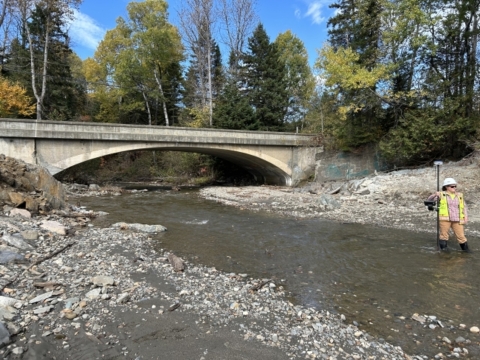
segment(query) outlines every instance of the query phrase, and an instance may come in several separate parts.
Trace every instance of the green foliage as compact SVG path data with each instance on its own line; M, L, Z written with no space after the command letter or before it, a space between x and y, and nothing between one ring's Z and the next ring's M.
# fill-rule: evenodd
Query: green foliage
M182 112L183 116L180 120L180 125L185 127L200 128L204 128L209 127L210 113L209 107L205 106L202 108L198 107L187 108Z
M308 62L308 55L303 42L289 31L279 34L274 43L279 51L279 58L284 64L286 70L285 73L286 88L289 99L288 112L287 110L286 121L294 124L299 122L305 115L309 102L314 94L315 86L315 80Z
M424 164L439 158L453 159L463 155L468 149L468 143L473 139L475 134L473 129L477 129L480 123L478 119L459 117L455 115L454 107L447 106L447 109L413 110L405 114L403 118L399 123L397 127L393 128L385 138L380 141L379 146L383 156L391 163L400 166L412 164Z
M27 90L27 95L34 99L33 89L31 83L31 75L30 71L25 71L25 69L29 69L30 63L29 56L29 52L25 44L27 40L15 38L11 42L9 51L6 57L6 64L2 66L2 72L6 78L12 82L18 83Z
M181 122L184 126L203 127L208 127L215 126L213 123L213 114L215 110L214 104L216 105L225 84L225 75L222 63L220 48L213 39L210 46L211 51L210 58L210 71L201 68L206 67L204 58L202 62L197 59L197 52L201 53L207 50L206 46L202 45L202 50L193 53L190 59L189 65L183 85L184 85L182 93L183 97L182 101L186 108L182 113ZM200 45L204 42L199 39Z
M285 118L289 103L289 97L287 92L286 73L285 63L280 60L280 54L276 43L271 43L265 30L262 24L259 24L252 35L248 40L248 45L249 51L245 56L244 73L246 82L247 96L251 105L255 112L255 120L256 126L259 130L278 131L283 131L285 128Z
M70 61L72 52L68 43L68 37L64 30L65 22L62 17L62 13L58 11L54 11L49 7L45 7L37 6L32 15L32 20L28 25L32 34L35 34L34 39L43 39L42 34L47 32L46 27L50 25L50 33L49 54L47 70L47 91L43 103L43 113L46 118L54 120L71 120L75 117L75 113L79 113L82 106L85 90L81 84L75 82L72 76L70 66ZM35 52L40 59L45 45L42 40L41 41L34 41ZM37 74L41 74L43 65L43 61L37 61ZM40 86L41 81L36 91L41 92Z
M254 111L250 105L248 99L240 92L235 83L231 82L225 86L225 88L218 100L213 115L213 121L214 127L226 129L247 130L252 130L259 127L256 121Z
M331 6L337 10L335 15L328 21L330 42L320 51L316 66L326 87L320 91L331 99L328 112L323 111L322 121L325 138L333 137L335 145L342 149L353 149L368 143L379 143L383 155L393 164L402 166L427 162L435 158L457 158L466 154L470 149L466 144L475 142L473 138L479 125L480 108L476 106L479 86L477 50L479 35L478 16L478 2L468 0L460 2L440 1L416 2L412 0L387 1L381 0L339 0ZM318 127L319 120L308 114L306 123L310 130ZM318 113L313 105L313 116Z
M35 98L32 83L30 49L32 53L35 75L35 88L38 94L42 94L43 82L43 72L46 47L47 49L46 84L45 93L42 104L42 117L54 120L73 120L80 117L83 110L86 98L86 89L83 81L72 74L72 67L78 64L79 59L74 57L69 44L70 40L66 31L66 18L71 10L63 7L68 3L52 2L36 2L28 19L22 19L26 22L21 26L16 38L12 39L6 55L7 60L3 69L4 74L13 81L18 82L28 90L28 95ZM31 42L27 41L27 27L31 36ZM44 39L48 38L48 45Z
M118 18L116 28L108 31L96 50L94 59L90 59L85 65L86 78L96 81L92 88L93 92L93 101L97 103L100 110L93 118L98 121L150 124L160 124L171 125L171 118L178 117L178 103L180 98L181 68L180 63L183 59L183 47L177 29L168 22L167 3L163 0L147 0L142 2L132 2L127 6L128 14L128 19Z
M320 52L315 67L321 71L321 75L325 80L325 85L331 92L336 100L335 109L338 119L335 123L332 133L341 150L351 150L362 145L377 142L384 134L382 123L385 112L382 106L382 102L392 102L391 95L387 89L376 90L378 84L382 82L388 82L390 75L389 67L382 64L368 68L361 64L359 55L350 48L339 47L335 49L327 44Z

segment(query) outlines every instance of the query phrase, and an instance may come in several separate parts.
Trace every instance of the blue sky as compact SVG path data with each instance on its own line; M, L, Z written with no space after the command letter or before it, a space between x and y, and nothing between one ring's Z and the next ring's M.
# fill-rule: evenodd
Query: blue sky
M316 50L321 48L327 37L326 23L331 13L328 5L334 0L257 0L256 11L270 38L270 41L274 41L278 34L289 30L304 43L309 55L309 61L312 66L317 56ZM92 57L98 44L103 38L106 31L116 26L115 20L120 16L127 18L126 7L130 0L84 0L76 16L75 21L71 24L70 31L73 50L83 59ZM182 0L169 0L170 22L176 26L176 14ZM227 54L222 54L225 59Z

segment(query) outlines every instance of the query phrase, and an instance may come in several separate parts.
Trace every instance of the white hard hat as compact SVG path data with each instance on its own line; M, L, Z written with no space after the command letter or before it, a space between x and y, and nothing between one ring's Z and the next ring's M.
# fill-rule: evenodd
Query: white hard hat
M457 185L457 181L456 183L455 179L451 178L445 178L445 179L442 186L455 185Z

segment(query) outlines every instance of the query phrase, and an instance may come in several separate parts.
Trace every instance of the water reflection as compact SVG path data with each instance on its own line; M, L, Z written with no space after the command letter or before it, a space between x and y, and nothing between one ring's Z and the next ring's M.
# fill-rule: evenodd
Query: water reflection
M105 211L111 214L96 222L104 226L120 221L165 225L169 231L157 236L158 248L171 249L179 255L227 272L247 273L254 277L268 277L285 286L299 303L320 308L334 309L346 315L348 322L356 321L369 332L383 337L412 353L436 354L440 351L431 341L438 336L454 336L448 326L464 323L467 327L480 325L479 292L478 273L480 269L476 253L466 254L453 249L448 253L437 253L435 235L318 220L301 220L245 211L201 199L193 191L171 192L159 191L126 195L119 197L81 199L82 204L92 209ZM431 330L408 319L415 313L437 316L445 327ZM464 338L468 338L469 333L463 333ZM471 238L472 248L476 240Z

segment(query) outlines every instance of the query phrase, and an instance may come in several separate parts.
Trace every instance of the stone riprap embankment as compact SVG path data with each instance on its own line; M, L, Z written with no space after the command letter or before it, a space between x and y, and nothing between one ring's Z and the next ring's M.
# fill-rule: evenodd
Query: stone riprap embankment
M44 168L26 163L0 154L0 204L7 207L8 210L15 208L19 210L25 209L32 213L46 213L52 209L60 209L66 207L65 198L65 192L62 184L50 175Z
M301 218L321 218L348 223L360 223L417 231L432 232L436 231L436 212L427 210L423 201L437 189L437 179L435 167L413 170L404 170L377 174L359 179L322 183L311 183L299 188L263 186L241 187L211 187L202 189L200 193L202 197L229 205L256 211L266 211ZM467 235L480 236L480 181L480 169L478 159L472 158L459 163L450 163L440 167L440 188L444 178L453 177L459 184L458 190L464 193L469 212L469 222L466 227Z
M0 340L3 344L0 354L3 359L72 358L155 358L163 347L176 346L170 353L181 358L208 359L208 349L195 346L186 351L184 347L195 338L181 335L196 325L195 339L201 338L209 344L208 339L224 336L227 329L230 337L227 342L222 338L223 358L229 358L228 354L243 346L247 358L288 359L300 358L341 359L406 359L401 349L384 342L380 343L353 325L344 324L342 315L296 306L286 300L282 287L267 279L254 279L245 274L222 273L215 269L185 262L184 272L175 272L168 260L168 251L155 252L153 241L148 233L114 228L94 228L89 220L98 214L73 207L62 212L44 217L29 218L0 216L1 261ZM189 326L178 320L189 313L191 317ZM57 225L53 228L44 228L45 221ZM218 343L210 350L219 352Z

